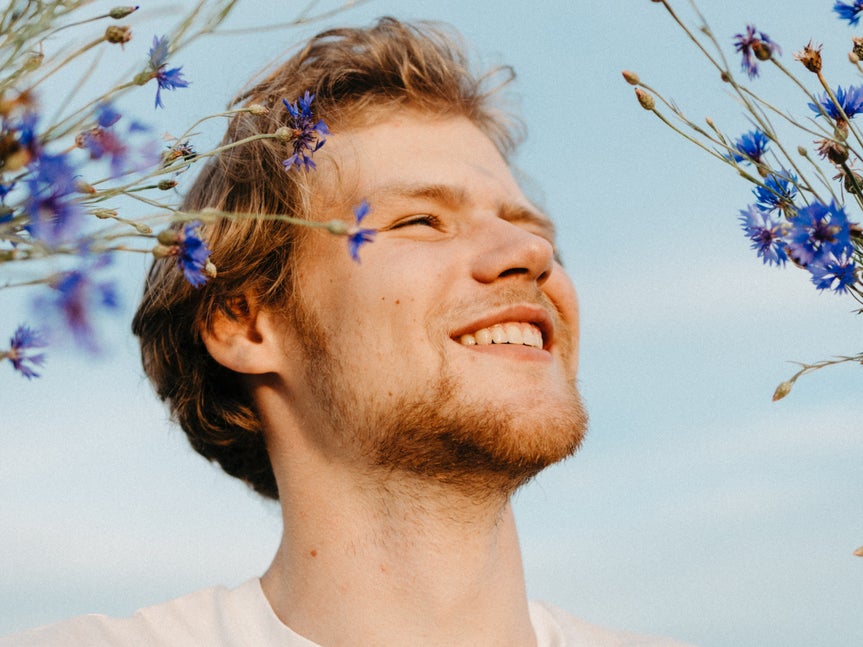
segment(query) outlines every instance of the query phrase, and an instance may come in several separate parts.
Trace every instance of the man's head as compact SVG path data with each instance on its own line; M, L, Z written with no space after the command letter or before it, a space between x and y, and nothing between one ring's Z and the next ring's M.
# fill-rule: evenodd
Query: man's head
M368 224L380 230L376 241L364 249L362 266L351 262L341 239L267 220L223 219L206 232L220 276L200 289L192 289L169 263L156 261L132 328L141 340L145 368L198 451L267 496L278 497L259 409L253 396L256 384L277 384L326 452L465 485L483 471L492 481L516 485L575 449L583 434L584 416L574 384L577 355L577 306L571 284L553 259L552 224L526 200L513 179L505 158L515 145L514 122L499 112L491 77L473 76L454 38L434 27L405 25L386 18L368 30L334 30L321 35L246 95L246 101L271 108L265 117L243 112L230 123L225 144L285 126L287 118L280 101L313 92L315 116L325 120L334 135L315 157L318 171L284 171L280 162L288 156L287 145L268 138L224 152L203 170L185 203L188 210L208 208L246 214L286 214L320 221L346 217L362 198L372 204ZM223 321L242 328L259 312L265 312L285 330L271 341L273 363L251 369L221 357L215 330ZM515 343L509 347L485 345L488 336ZM269 378L247 378L244 373L266 373ZM248 339L261 337L250 323Z

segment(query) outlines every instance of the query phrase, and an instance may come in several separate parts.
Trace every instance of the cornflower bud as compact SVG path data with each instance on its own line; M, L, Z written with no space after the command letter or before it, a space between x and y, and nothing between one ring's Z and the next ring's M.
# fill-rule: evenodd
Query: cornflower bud
M849 52L848 56L849 62L853 63L851 64L856 64L860 62L860 59L858 55L853 51Z
M217 276L217 270L216 266L212 261L208 259L205 264L203 270L204 274L210 278L215 279Z
M622 71L622 75L626 82L631 85L635 86L640 84L640 80L639 76L635 73L627 70Z
M176 255L176 246L157 244L151 251L154 257L158 259L165 258Z
M132 36L131 27L123 25L112 25L107 27L105 33L105 40L110 43L123 45L131 40Z
M96 193L96 189L91 185L83 180L78 179L75 184L75 188L78 193L87 194L91 195Z
M178 183L174 180L162 180L157 183L157 188L161 190L169 190L177 186Z
M808 156L808 152L806 148L801 145L798 145L797 150L799 155L803 157L807 157Z
M822 68L821 45L817 47L813 47L811 40L804 48L802 51L794 54L794 58L800 62L810 71L814 73L820 73Z
M282 126L275 131L274 136L277 140L284 142L290 141L294 138L293 130L285 126Z
M160 244L167 246L171 246L175 245L181 239L180 235L177 231L170 229L166 229L159 232L157 236L157 239Z
M94 216L100 219L112 219L117 217L119 213L115 210L106 208L99 208L94 210L90 213Z
M108 16L113 19L117 20L122 19L126 17L139 9L139 5L133 6L119 6L114 8L109 11Z
M787 396L790 392L792 388L792 383L788 381L785 381L778 385L772 397L772 401L777 401Z
M859 37L853 37L852 40L853 44L852 49L852 53L857 56L858 60L863 60L863 38Z
M248 112L254 115L260 116L261 115L265 115L269 113L269 110L264 106L260 104L252 104L247 107Z
M635 92L639 103L644 110L653 110L655 107L655 101L653 97L649 93L645 91L640 88L635 88Z
M856 556L861 557L863 557L863 545L855 550L853 554Z

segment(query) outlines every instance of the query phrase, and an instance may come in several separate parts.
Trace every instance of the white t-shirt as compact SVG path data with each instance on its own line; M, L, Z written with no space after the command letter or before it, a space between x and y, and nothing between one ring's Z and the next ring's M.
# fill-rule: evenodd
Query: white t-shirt
M129 618L114 618L102 615L86 615L0 639L0 647L274 647L320 647L316 644L297 634L278 619L265 596L257 577L234 589L222 587L208 588L168 602L141 609ZM537 638L537 647L684 647L681 643L608 630L576 619L549 605L530 602L530 616Z

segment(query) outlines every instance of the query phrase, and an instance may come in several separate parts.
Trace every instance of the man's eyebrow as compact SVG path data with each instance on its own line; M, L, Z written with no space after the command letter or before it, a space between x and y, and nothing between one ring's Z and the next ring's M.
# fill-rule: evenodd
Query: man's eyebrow
M466 190L460 187L444 184L419 184L407 183L405 184L391 184L374 191L373 195L375 200L382 200L395 198L426 199L436 202L448 207L456 207L468 201L468 195Z

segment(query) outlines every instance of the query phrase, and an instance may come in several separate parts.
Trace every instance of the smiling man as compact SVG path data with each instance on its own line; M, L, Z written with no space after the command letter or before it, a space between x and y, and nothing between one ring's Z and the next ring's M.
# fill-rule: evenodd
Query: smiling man
M556 260L553 224L522 192L507 161L516 141L514 123L500 111L494 83L510 79L506 70L483 76L472 75L455 36L438 27L383 20L371 28L325 32L243 97L251 110L238 115L230 125L225 144L263 133L308 137L290 164L291 143L279 135L227 150L205 167L187 199L187 210L293 216L319 222L349 219L356 204L371 205L362 225L377 232L355 263L341 237L274 218L216 217L204 229L219 276L197 289L186 281L174 258L156 261L134 322L147 372L198 451L282 506L283 540L268 572L233 590L214 587L118 620L91 615L36 632L19 644L434 646L667 645L671 643L605 630L572 618L554 607L527 602L510 496L546 466L572 455L584 437L586 418L577 389L578 307L573 283ZM304 93L307 125L302 132L288 106Z

